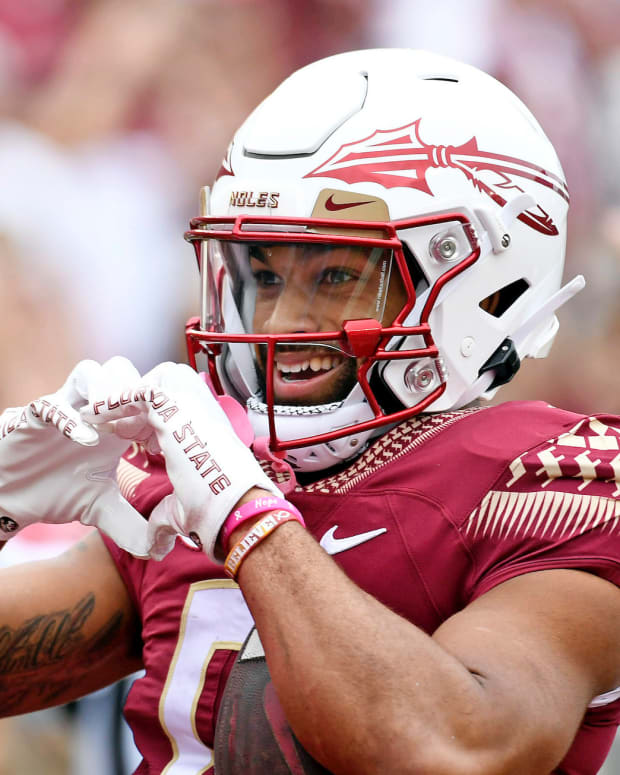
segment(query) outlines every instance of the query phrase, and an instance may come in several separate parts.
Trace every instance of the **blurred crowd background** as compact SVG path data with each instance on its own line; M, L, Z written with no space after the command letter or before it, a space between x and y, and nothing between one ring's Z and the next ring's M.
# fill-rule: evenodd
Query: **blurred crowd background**
M198 310L198 285L192 250L181 237L190 217L198 213L198 189L214 178L231 135L247 113L291 71L322 56L361 47L396 46L425 48L451 55L487 70L510 86L533 110L558 151L572 193L566 278L582 272L588 288L560 311L561 331L548 360L527 362L515 382L500 391L498 398L538 398L582 412L620 412L620 371L618 367L620 264L620 6L617 0L108 0L0 0L0 364L0 407L16 405L57 388L77 360L124 354L143 371L162 360L185 360L183 323ZM0 775L36 772L75 775L120 775L132 765L130 742L117 754L123 732L116 724L122 691L105 693L92 721L88 704L6 722L0 726ZM48 535L38 547L42 553L58 550ZM620 773L620 757L607 763L607 775ZM3 562L20 558L18 549Z

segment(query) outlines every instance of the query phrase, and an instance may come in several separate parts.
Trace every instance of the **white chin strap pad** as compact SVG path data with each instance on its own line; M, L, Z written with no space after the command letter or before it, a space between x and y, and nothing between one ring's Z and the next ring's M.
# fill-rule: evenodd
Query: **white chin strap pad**
M353 400L353 394L342 402L315 406L296 406L275 407L276 427L278 438L283 441L322 434L371 419L375 416L367 403L362 400ZM293 449L288 452L285 459L294 470L310 472L324 470L357 455L363 450L368 439L377 434L376 430L370 431L353 431L351 435L328 442ZM267 408L266 404L250 399L247 405L249 418L257 438L269 436Z

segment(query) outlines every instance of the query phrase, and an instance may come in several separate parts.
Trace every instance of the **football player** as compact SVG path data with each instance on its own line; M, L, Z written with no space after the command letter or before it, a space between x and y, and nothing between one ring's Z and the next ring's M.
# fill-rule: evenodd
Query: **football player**
M5 486L33 483L22 471L37 471L36 436L50 440L46 476L65 485L60 514L100 525L101 531L60 559L3 572L4 713L18 713L73 698L144 666L145 672L133 685L124 710L144 759L137 773L381 773L594 775L604 761L620 717L620 417L583 416L538 402L479 403L513 377L524 357L545 357L558 329L555 311L584 285L580 276L562 285L568 194L559 160L535 118L508 89L475 68L421 51L377 50L341 54L297 71L257 108L236 134L212 189L203 191L202 210L185 237L194 245L202 281L202 314L188 325L190 364L205 371L164 363L142 378L123 359L79 369L81 387L22 413L25 423L0 438L0 466L22 448L21 466L2 479L0 510L14 531L34 517L59 521L57 487L5 499ZM128 503L123 514L109 505L116 486L106 475L123 439L134 442L117 467L117 482Z

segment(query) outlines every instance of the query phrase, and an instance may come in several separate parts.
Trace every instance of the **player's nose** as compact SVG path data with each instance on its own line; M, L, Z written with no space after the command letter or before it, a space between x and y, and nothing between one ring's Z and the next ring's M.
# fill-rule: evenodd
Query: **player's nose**
M312 302L312 294L299 283L287 282L275 301L269 315L264 322L262 333L274 334L279 333L297 333L321 330L316 309Z

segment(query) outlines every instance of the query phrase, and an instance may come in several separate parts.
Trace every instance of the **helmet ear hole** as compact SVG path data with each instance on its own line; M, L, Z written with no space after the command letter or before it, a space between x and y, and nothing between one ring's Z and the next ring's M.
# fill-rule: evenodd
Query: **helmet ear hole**
M517 300L521 296L528 290L529 284L523 277L507 285L491 294L479 302L479 307L489 314L497 318L501 317Z

